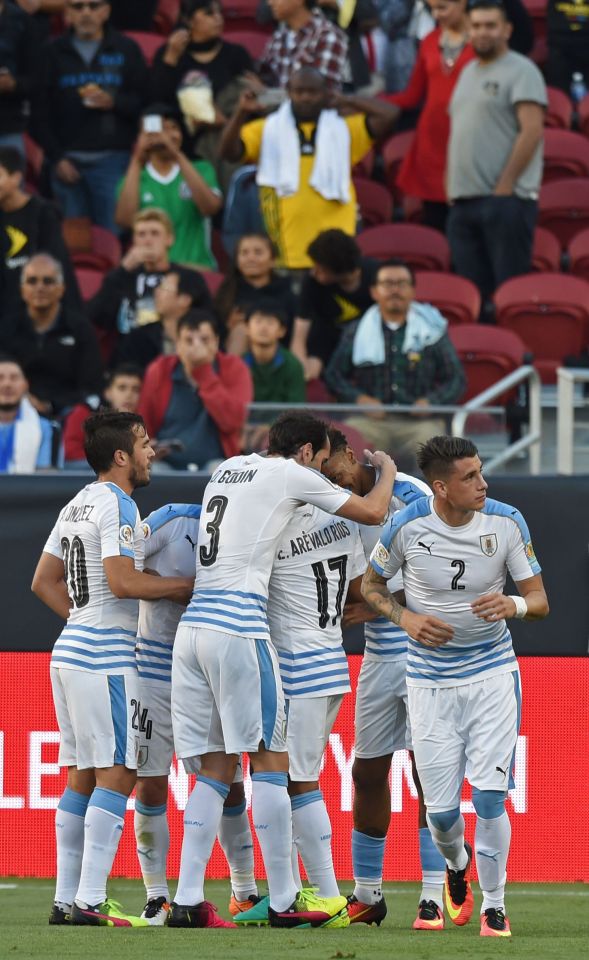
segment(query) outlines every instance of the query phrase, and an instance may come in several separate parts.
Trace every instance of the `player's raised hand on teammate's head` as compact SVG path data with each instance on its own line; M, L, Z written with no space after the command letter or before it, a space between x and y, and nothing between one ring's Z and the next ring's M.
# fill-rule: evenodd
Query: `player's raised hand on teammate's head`
M442 646L452 639L454 635L454 629L448 624L434 616L414 613L408 610L404 610L399 624L407 633L413 639L427 647L437 647Z
M502 619L515 617L516 609L515 603L511 597L497 593L491 593L479 597L472 602L471 608L475 617L482 619L488 622L496 622Z
M397 471L397 467L393 459L386 452L378 450L373 452L365 448L364 454L369 464L382 473L388 470L393 472L393 480Z

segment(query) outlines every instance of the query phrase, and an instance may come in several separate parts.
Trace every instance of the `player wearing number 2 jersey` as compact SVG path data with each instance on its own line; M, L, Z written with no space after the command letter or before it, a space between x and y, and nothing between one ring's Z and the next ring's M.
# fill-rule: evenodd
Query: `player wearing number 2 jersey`
M398 513L386 528L373 551L362 589L367 602L378 612L405 629L409 636L407 664L408 703L415 757L427 808L427 818L435 844L446 860L446 906L451 919L457 926L469 922L474 902L469 881L471 850L464 840L464 824L459 805L465 770L471 784L477 819L475 838L477 870L482 891L481 936L510 936L510 924L505 914L504 893L511 830L505 804L520 715L519 674L506 619L515 617L536 620L548 615L548 603L526 524L518 509L486 498L486 485L476 447L466 439L435 436L419 450L418 463L433 490L433 497L423 498ZM407 607L402 607L388 592L385 583L401 569ZM511 597L503 594L508 570L520 594Z
M252 800L253 818L266 868L270 897L269 920L275 926L347 924L346 898L319 898L297 890L291 867L291 809L287 790L288 756L286 752L284 702L276 654L270 640L267 614L268 586L278 540L297 507L306 502L344 518L377 524L384 516L395 467L384 453L372 457L381 470L381 481L366 498L359 498L333 485L317 471L330 452L326 426L307 413L286 413L276 421L270 432L268 456L235 457L223 463L214 473L204 493L197 553L197 573L194 595L179 627L174 647L172 678L172 705L175 745L180 758L202 757L201 774L187 805L178 890L168 918L170 926L217 926L203 895L204 872L217 832L224 799L232 779L239 753L247 750L254 764Z
M55 903L49 922L117 926L147 925L147 920L125 916L106 896L106 884L122 831L127 799L135 784L138 719L141 713L135 654L138 599L166 599L187 602L194 578L154 578L143 573L144 539L137 508L131 497L134 488L148 484L154 453L141 418L135 414L113 413L93 416L84 424L86 457L99 478L86 486L63 508L41 556L32 585L34 592L67 622L52 652L51 679L60 736L59 764L68 767L68 784L56 812L57 880Z

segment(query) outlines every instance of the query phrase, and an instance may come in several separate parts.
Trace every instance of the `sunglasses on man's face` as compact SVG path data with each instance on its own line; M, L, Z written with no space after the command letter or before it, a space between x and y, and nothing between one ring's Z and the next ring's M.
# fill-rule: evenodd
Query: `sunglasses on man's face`
M98 10L99 8L103 6L104 0L74 0L76 1L69 4L69 9L78 12L87 9L94 11Z
M45 276L40 277L36 276L29 276L24 279L24 283L30 286L35 286L41 284L44 286L49 287L57 284L57 280L53 277Z

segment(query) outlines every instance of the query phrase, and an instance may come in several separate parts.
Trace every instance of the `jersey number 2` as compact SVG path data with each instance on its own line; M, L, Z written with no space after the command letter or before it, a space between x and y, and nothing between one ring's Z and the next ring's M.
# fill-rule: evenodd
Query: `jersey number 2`
M69 592L77 608L85 607L89 601L88 579L84 546L80 537L75 535L70 542L66 537L62 538L61 543L64 561L65 578L69 588Z
M219 543L220 527L228 502L228 498L224 496L215 496L207 503L206 510L207 514L214 513L213 517L206 525L206 531L210 536L209 546L200 546L199 555L201 564L206 567L213 565L216 560L219 548Z
M320 628L325 629L329 620L328 605L329 601L328 592L328 582L323 562L319 561L312 564L312 569L315 577L316 585ZM327 566L331 571L339 570L339 577L335 605L335 616L331 619L334 626L342 613L342 603L347 577L347 555L328 559Z
M456 559L451 562L451 566L454 568L458 568L458 571L452 579L451 586L452 590L465 590L465 585L459 582L465 572L465 564L463 560Z

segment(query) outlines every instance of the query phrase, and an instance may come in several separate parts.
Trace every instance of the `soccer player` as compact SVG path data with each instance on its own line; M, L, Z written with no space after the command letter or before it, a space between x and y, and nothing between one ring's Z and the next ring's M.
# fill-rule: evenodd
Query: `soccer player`
M285 738L286 717L276 653L270 641L266 610L269 581L278 541L295 508L307 502L343 518L377 524L386 513L396 466L385 453L373 454L372 461L382 473L373 490L363 499L335 486L318 472L330 449L326 425L305 412L288 412L280 416L270 429L268 456L238 456L222 463L212 476L204 494L197 551L197 580L193 597L181 621L174 646L172 677L172 714L177 755L185 761L199 755L202 760L201 774L186 806L179 884L167 921L170 926L212 926L213 909L204 902L204 873L218 828L223 806L240 752L249 752L254 767L252 800L253 818L268 877L270 926L291 926L349 923L345 897L324 899L296 889L291 864L292 835L290 802L287 790L288 760Z
M548 602L526 523L517 508L486 498L487 486L476 447L470 440L440 436L421 446L417 462L433 490L433 496L416 501L392 518L375 547L363 583L363 596L374 610L405 630L409 637L407 661L408 702L415 758L426 802L428 822L435 844L446 859L446 906L451 920L460 927L469 921L474 907L470 881L471 849L464 837L464 821L459 808L464 772L470 781L477 818L475 837L476 864L482 893L480 936L510 937L510 925L505 912L504 895L511 830L505 803L519 725L521 697L518 666L506 620L512 618L538 620L548 615ZM406 609L389 593L386 584L401 569L403 574ZM508 570L519 593L508 597L503 592Z
M381 923L388 912L382 892L382 881L385 846L391 815L389 776L393 752L409 748L419 800L418 825L422 883L417 916L413 924L414 929L439 930L444 928L443 899L445 863L434 844L427 824L422 792L413 757L407 711L406 663L408 634L382 616L374 620L375 613L363 603L347 605L344 619L348 624L365 622L365 652L358 681L355 710L355 756L352 772L355 787L353 812L352 853L355 887L348 899L350 922ZM374 468L357 460L343 433L330 429L331 454L322 470L332 481L361 495L371 489L377 479ZM422 480L397 472L392 492L389 518L406 505L429 495L431 491ZM383 527L360 526L360 532L367 562ZM399 573L387 584L390 593L403 589L402 578Z
M287 713L287 746L289 762L289 793L291 800L293 835L293 871L297 880L299 853L311 885L325 898L340 897L332 860L330 820L318 781L324 751L345 693L350 691L348 664L342 644L341 618L350 582L354 584L357 598L361 601L360 584L367 564L357 524L338 519L310 504L297 509L280 538L270 581L267 611L270 634L277 651ZM268 923L268 899L264 898L255 907L235 917L238 925Z
M135 650L139 599L166 599L185 604L191 593L194 577L154 577L143 573L144 537L136 505L131 496L134 489L148 484L154 452L140 416L120 412L94 415L84 423L86 456L98 479L84 487L61 511L40 558L32 584L33 592L67 622L52 651L51 682L60 735L59 764L68 767L68 783L56 809L57 879L55 901L49 923L112 926L148 926L148 920L126 916L114 902L106 898L106 885L122 832L127 801L136 780L136 748L140 708Z
M178 624L185 607L168 600L140 601L136 653L140 690L138 773L134 822L138 856L146 890L147 902L141 916L156 926L163 925L169 909L169 894L166 869L170 837L167 817L168 779L174 750L171 711L172 648ZM146 568L160 576L193 576L201 506L189 504L167 504L151 513L143 522ZM259 900L254 875L253 841L246 807L241 764L238 764L235 780L223 810L219 839L230 866L233 891L230 909L234 912L251 908Z

